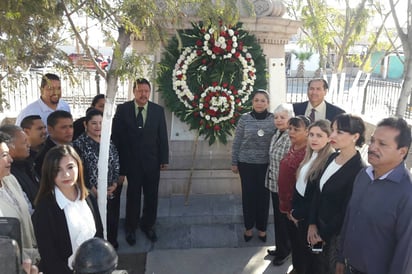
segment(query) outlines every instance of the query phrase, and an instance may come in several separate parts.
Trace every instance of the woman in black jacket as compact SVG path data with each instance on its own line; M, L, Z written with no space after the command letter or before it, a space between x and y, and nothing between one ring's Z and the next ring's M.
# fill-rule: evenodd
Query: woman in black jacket
M89 195L84 183L83 174L83 169L80 158L74 149L68 145L53 147L46 155L42 168L42 174L39 192L35 200L36 208L32 217L34 229L41 258L39 267L42 272L46 274L52 274L57 273L62 274L73 273L71 265L75 252L80 245L85 241L96 236L103 237L103 232L102 225L96 201Z
M357 174L365 165L359 152L355 147L360 147L364 144L365 138L365 124L361 118L350 114L340 114L332 122L332 133L330 137L330 144L338 151L329 157L324 170L316 186L310 210L309 219L309 225L307 239L308 243L313 246L318 243L323 243L323 251L316 258L315 263L316 273L323 274L335 273L338 254L337 254L340 232L343 222L347 205L352 193L353 183Z
M291 238L292 248L292 255L294 259L294 267L299 274L310 274L314 273L312 267L312 257L307 244L307 236L309 209L316 186L316 181L321 174L328 158L333 153L333 149L330 144L329 139L331 132L330 122L327 120L317 120L308 127L308 137L305 157L300 165L298 170L292 205L292 209L288 217L290 221L289 229L295 232L292 240Z

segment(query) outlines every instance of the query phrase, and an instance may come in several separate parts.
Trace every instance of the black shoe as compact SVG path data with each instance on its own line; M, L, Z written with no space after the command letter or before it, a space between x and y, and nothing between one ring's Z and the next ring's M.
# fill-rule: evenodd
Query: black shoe
M156 242L158 238L157 237L156 233L154 229L142 229L142 230L148 239L152 242Z
M253 235L249 236L245 234L243 235L244 237L244 241L247 242L248 242L252 239Z
M283 257L277 256L276 255L272 261L273 265L279 266L282 265L288 260L289 256L290 255L287 255Z
M260 236L259 234L258 238L263 242L266 242L267 239L267 235L265 234L264 236Z
M277 256L277 254L276 249L267 249L267 251L268 255L273 256Z
M126 235L126 240L128 244L132 246L136 244L136 237L135 232L127 232Z

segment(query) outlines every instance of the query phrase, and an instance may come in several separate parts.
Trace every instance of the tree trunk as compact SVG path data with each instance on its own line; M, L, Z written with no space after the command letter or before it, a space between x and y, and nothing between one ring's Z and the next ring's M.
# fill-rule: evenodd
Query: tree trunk
M404 69L405 67L404 76L404 81L402 85L402 88L400 96L398 102L396 112L396 116L399 117L404 117L407 107L408 103L408 99L412 92L412 59L411 57L406 55L406 50L405 52L405 64ZM409 46L412 47L412 45Z
M302 78L304 77L305 69L304 61L300 61L297 69L296 77L302 77Z
M120 60L123 56L125 50L130 43L130 34L126 33L125 29L121 28L119 30L119 36L117 40L118 44L118 49L115 48L110 68L107 74L107 83L106 100L102 124L102 131L98 164L98 204L104 230L104 237L107 238L106 222L107 192L108 183L107 180L109 157L109 152L111 132L111 127L115 103L115 98L118 88L118 77L115 71L119 68Z

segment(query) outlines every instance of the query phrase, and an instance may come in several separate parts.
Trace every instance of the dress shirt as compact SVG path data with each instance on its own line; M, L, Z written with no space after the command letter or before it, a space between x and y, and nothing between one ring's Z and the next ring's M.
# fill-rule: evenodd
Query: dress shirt
M145 124L147 116L147 112L148 104L146 103L143 107L142 111L141 111L143 119L143 125ZM137 101L133 101L135 106L135 113L137 118L137 115L139 111L139 107L137 103L135 102Z
M308 162L305 163L301 168L297 178L296 185L296 189L298 193L302 196L304 197L307 184L307 175L312 165L316 158L317 158L318 154L317 152L313 152L311 157Z
M360 271L373 274L412 274L412 223L411 219L412 209L412 181L410 173L403 162L389 173L377 179L373 179L372 167L364 168L356 178L351 198L348 206L342 231L342 237L343 257L347 259L348 263Z
M96 226L94 220L93 214L86 201L87 200L80 200L80 191L78 191L78 195L75 201L68 200L56 185L55 190L56 203L59 205L60 209L64 210L66 220L70 237L72 248L73 253L68 260L68 265L71 270L72 268L72 262L77 249L83 242L91 238L93 238L96 233Z
M305 116L310 117L310 116L312 109L314 109L316 110L314 114L315 114L315 121L326 118L326 105L325 101L322 101L317 107L313 107L309 101L305 112Z

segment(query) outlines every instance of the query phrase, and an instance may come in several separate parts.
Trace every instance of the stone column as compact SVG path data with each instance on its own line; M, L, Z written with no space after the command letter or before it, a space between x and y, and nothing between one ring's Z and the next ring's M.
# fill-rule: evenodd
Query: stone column
M254 2L257 17L241 17L240 21L243 22L243 27L256 37L262 48L267 60L269 83L268 89L271 95L271 110L280 103L286 101L286 86L284 52L284 46L297 31L300 26L300 22L282 18L285 8L279 0L259 0ZM225 145L217 143L211 146L205 141L200 139L197 146L197 155L193 164L194 168L192 179L191 193L202 194L237 194L241 192L239 176L231 172L231 151L232 141ZM170 149L170 161L169 170L161 172L161 181L158 192L162 196L173 194L185 194L192 162L194 143L194 135L188 130L188 126L177 119L173 114L166 110ZM132 41L133 48L142 53L150 52L143 37ZM191 28L190 22L199 21L196 17L189 17L183 27ZM161 49L154 54L155 62L160 60ZM162 104L157 94L152 99L156 102ZM169 33L174 35L174 29L170 28Z

